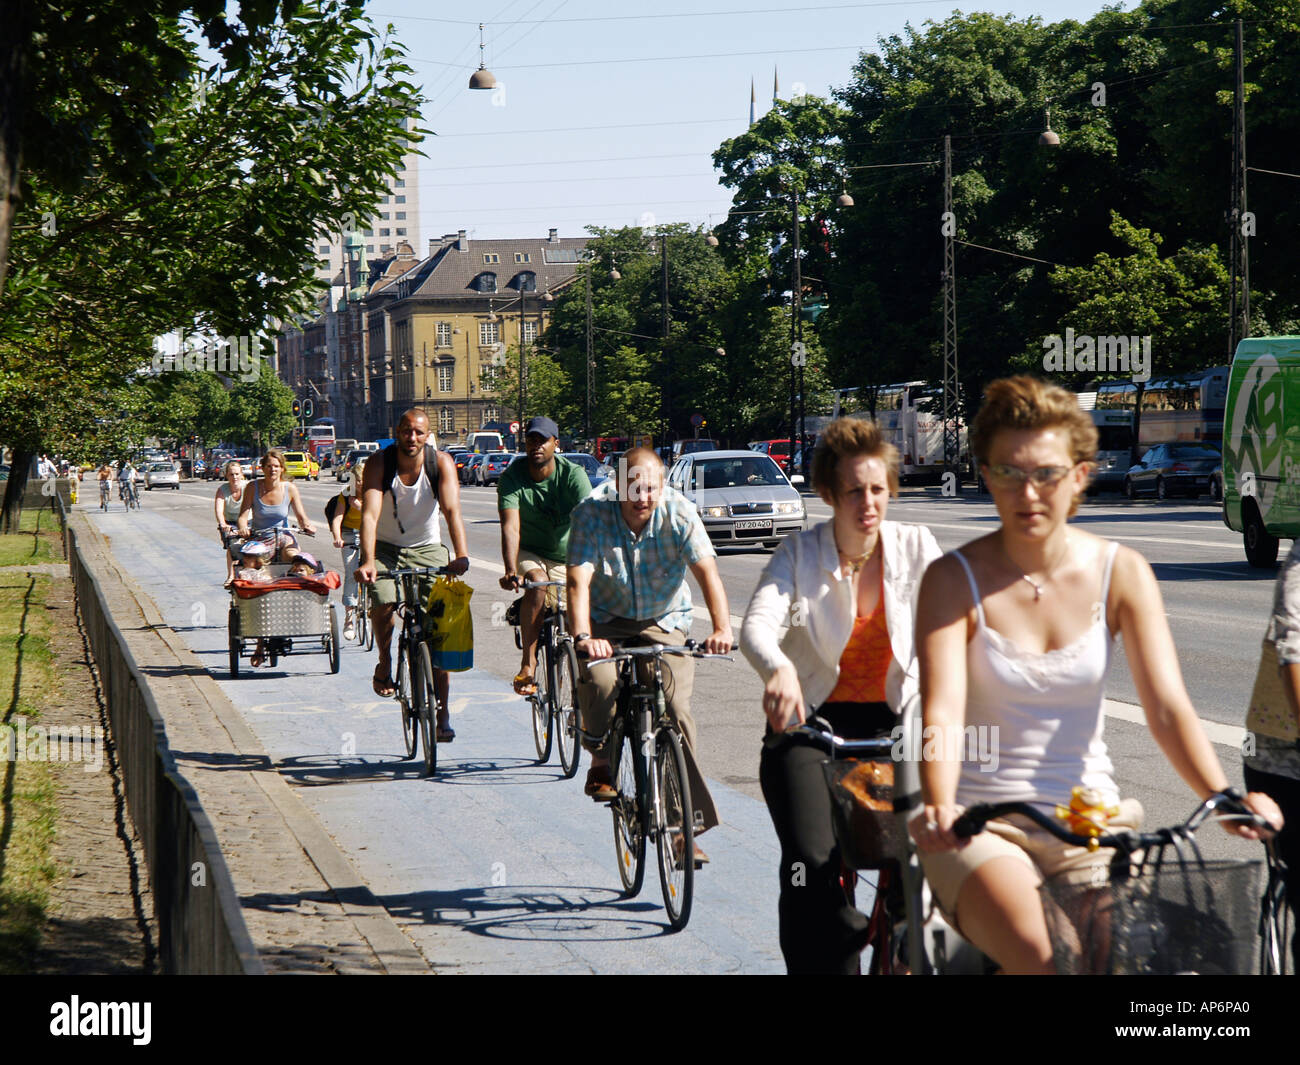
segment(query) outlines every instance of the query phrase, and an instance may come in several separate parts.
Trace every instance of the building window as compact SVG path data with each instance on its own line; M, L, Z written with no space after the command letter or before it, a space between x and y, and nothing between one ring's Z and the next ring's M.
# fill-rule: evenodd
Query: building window
M323 259L319 261L319 268L323 271L328 271L330 268L330 263L328 259Z
M480 367L480 388L485 393L495 391L497 384L497 367L489 365L484 365Z
M496 345L500 340L500 323L496 321L480 321L479 326L480 346L489 346Z
M406 212L402 211L395 213L395 220L406 220Z
M373 238L375 234L374 233L373 229L366 229L364 232L364 236L368 238Z
M379 231L379 235L382 237L386 236L390 236L390 228L381 228Z
M536 291L536 276L534 272L528 271L522 271L516 278L515 286L519 292L532 292Z
M379 216L380 220L388 221L390 217L389 213L385 212L381 212Z
M483 260L485 264L495 264L500 262L499 254L495 253L483 253Z
M538 336L538 321L526 320L523 324L523 339L525 344L532 344L536 343Z
M497 290L497 281L496 274L491 272L483 272L476 277L474 281L474 288L481 293L495 293Z
M395 187L400 188L405 187L405 180L400 178L395 181Z
M318 248L318 254L322 256L326 256L330 254L330 249L329 245L320 245Z
M396 232L396 236L403 237L401 236L406 236L406 228L397 228L395 232Z
M452 345L452 324L449 322L438 322L436 326L436 347L443 348L450 348Z
M483 420L484 424L495 422L498 418L498 409L494 406L490 406L484 409Z
M374 245L367 245L367 254L374 254Z
M406 203L406 199L405 195L396 195L394 198L396 203L401 204Z
M437 381L438 391L442 393L449 393L453 390L454 368L454 363L446 363L438 365L437 370Z
M531 259L530 253L524 252L517 252L514 256L514 261L517 263L529 263Z
M443 407L439 413L439 432L445 435L454 431L454 415L452 409L448 407Z

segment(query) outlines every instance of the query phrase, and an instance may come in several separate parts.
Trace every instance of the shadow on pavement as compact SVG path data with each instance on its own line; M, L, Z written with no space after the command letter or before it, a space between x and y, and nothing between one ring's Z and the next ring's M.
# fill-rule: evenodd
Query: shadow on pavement
M640 915L652 911L662 912L662 906L648 898L624 899L619 889L599 887L521 885L513 886L466 888L453 891L433 891L380 898L394 919L455 926L478 935L500 939L538 941L603 941L618 942L672 934L666 922L644 920ZM647 870L647 882L643 892L659 886L651 882L652 870Z
M1245 562L1218 563L1206 561L1191 563L1152 563L1152 569L1159 581L1171 581L1214 580L1205 571L1211 571L1224 579L1236 582L1272 582L1276 580L1276 571L1253 567ZM1261 625L1268 619L1265 615Z

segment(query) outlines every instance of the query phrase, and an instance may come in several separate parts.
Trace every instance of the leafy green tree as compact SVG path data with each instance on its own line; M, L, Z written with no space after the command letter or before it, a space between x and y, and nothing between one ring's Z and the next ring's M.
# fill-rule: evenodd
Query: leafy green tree
M268 361L262 361L258 378L247 382L241 381L232 389L229 399L227 430L230 439L236 442L253 445L262 450L274 446L287 437L296 423L291 411L294 394L275 374Z
M545 350L529 345L526 350L525 419L540 415L552 418L566 434L580 422L579 408L568 374L555 358ZM499 403L514 412L519 412L519 348L515 346L507 349L505 365L497 371L496 397Z

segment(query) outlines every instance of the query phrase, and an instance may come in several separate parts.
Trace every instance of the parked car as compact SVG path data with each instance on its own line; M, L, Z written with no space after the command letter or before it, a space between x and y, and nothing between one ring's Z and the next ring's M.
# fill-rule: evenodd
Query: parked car
M316 459L310 452L296 451L286 451L284 455L286 476L290 478L300 478L319 480L320 466Z
M1194 497L1209 490L1211 472L1222 463L1221 453L1212 445L1204 442L1177 442L1153 445L1138 463L1130 468L1124 482L1125 495L1130 499L1149 493L1159 500L1178 494Z
M771 458L748 450L727 450L695 453L680 457L669 472L667 483L687 495L695 503L710 539L716 545L743 545L760 544L768 548L776 547L782 538L803 530L806 514L802 496Z
M717 442L707 438L691 438L676 441L672 444L674 460L688 454L718 450Z
M599 462L593 455L575 452L565 452L562 457L582 467L586 473L593 489L597 487L614 475L614 471L609 467Z
M177 466L170 462L159 462L148 465L144 474L144 482L146 490L165 487L179 490L179 471Z
M790 454L791 442L789 438L749 442L748 446L751 450L770 456L788 475L790 471Z
M475 471L478 483L483 486L489 486L499 481L500 475L516 458L523 457L521 453L505 451L501 452L493 452L486 454L483 461L477 464Z
M460 470L461 483L467 485L480 483L477 478L476 472L478 467L484 462L487 456L485 453L476 453L468 456Z

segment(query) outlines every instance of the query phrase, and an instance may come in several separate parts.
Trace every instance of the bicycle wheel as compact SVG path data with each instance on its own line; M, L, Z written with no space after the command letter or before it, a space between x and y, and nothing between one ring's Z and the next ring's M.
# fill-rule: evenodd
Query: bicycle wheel
M664 903L672 931L681 930L689 920L693 899L694 867L693 812L684 756L677 733L671 728L661 728L657 736L655 760L658 800L654 818L659 870Z
M405 748L405 757L409 759L415 756L418 745L418 716L413 705L412 690L408 667L408 639L403 635L399 640L398 652L396 658L395 696L400 705Z
M532 731L539 765L546 763L550 757L553 740L550 675L551 665L549 648L547 644L549 633L545 628L538 641L534 678L537 690L535 694L529 697L531 705Z
M580 722L578 695L578 674L576 656L571 643L565 642L557 649L553 695L555 717L553 726L564 778L571 779L576 773L580 763L581 749L578 731Z
M611 804L613 819L615 846L620 875L626 897L635 897L640 891L644 881L646 840L642 799L645 793L644 768L633 737L624 733L625 721L615 725L611 755L611 773L618 796Z
M338 674L340 661L339 624L337 604L330 604L329 612L330 616L330 629L326 639L331 674Z
M424 753L425 776L430 778L435 774L437 761L436 722L437 703L433 680L433 671L430 652L427 645L422 642L418 645L412 679L413 687L417 694L416 700L419 716L419 724Z
M239 665L242 649L242 642L238 634L238 612L233 605L229 608L228 615L229 662L231 678L236 680L239 675Z
M362 586L357 597L357 605L354 609L355 615L355 628L359 646L369 650L368 642L373 641L373 636L370 630L371 626L369 616L369 596L367 587Z

